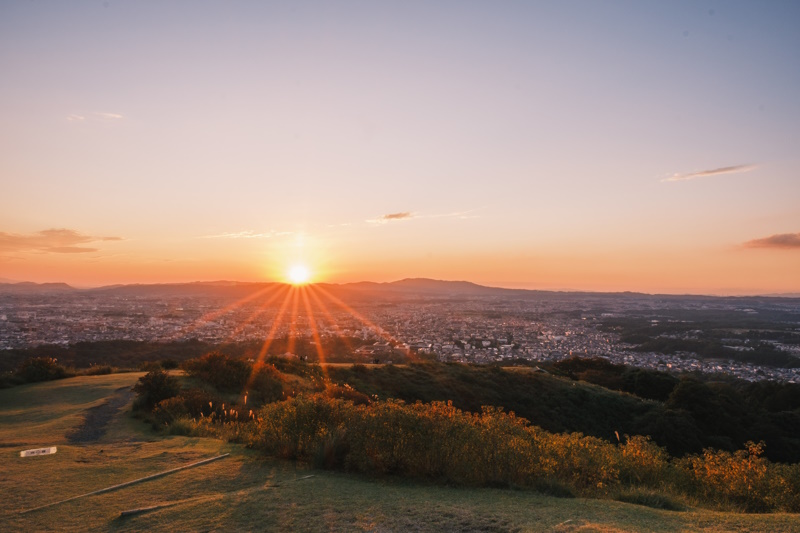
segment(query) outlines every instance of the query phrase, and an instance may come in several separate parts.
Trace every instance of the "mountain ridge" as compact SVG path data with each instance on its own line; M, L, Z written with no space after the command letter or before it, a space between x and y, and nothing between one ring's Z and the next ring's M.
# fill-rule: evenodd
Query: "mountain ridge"
M694 294L655 294L631 291L620 291L616 292L548 290L494 287L463 280L441 280L417 277L385 282L366 281L343 283L316 283L312 285L342 296L368 298L383 294L392 296L465 297L487 296L528 298L538 296L559 296L567 298L602 298L606 297L627 298L697 299L731 300L745 302L753 299L800 300L800 295L788 294L725 296ZM215 280L184 282L117 284L88 288L77 288L62 282L35 283L31 282L0 283L0 294L73 294L131 296L218 296L243 297L259 290L267 290L273 287L290 287L286 283L271 281L252 281Z

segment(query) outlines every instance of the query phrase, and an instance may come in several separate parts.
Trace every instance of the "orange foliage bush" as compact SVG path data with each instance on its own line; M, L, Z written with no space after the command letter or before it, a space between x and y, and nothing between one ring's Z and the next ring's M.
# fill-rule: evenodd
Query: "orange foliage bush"
M226 435L274 456L312 461L319 467L344 469L369 474L391 474L444 481L461 485L538 487L557 485L587 496L613 496L627 487L696 498L718 508L760 512L773 510L800 511L800 465L773 464L762 457L763 444L748 443L748 449L734 453L708 450L702 455L675 460L647 437L633 436L616 445L577 433L554 434L530 425L528 421L494 407L484 407L479 415L462 411L445 402L407 404L397 399L358 404L329 394L302 395L262 406L245 424L222 418L201 420L198 424L206 434Z

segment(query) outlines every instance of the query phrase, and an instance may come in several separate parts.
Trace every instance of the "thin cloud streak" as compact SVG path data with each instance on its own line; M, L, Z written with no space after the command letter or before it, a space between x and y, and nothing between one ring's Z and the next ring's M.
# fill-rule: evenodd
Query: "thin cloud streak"
M796 233L776 234L764 238L756 239L745 242L743 246L747 248L764 248L787 249L800 249L800 232Z
M82 122L87 120L87 118L93 121L111 121L125 119L124 115L118 113L100 112L92 112L87 115L83 114L73 113L66 116L66 120L72 122Z
M295 233L291 231L284 231L278 232L274 230L270 230L269 232L256 232L252 230L244 230L246 231L234 232L227 232L218 234L206 235L198 238L211 239L265 239L274 237L287 236Z
M45 253L56 253L67 254L97 252L98 248L78 246L101 241L119 241L124 239L117 237L101 237L82 234L75 230L62 228L60 229L49 229L26 235L0 232L0 253L32 252Z
M121 114L115 113L99 112L95 112L94 115L103 119L112 120L116 120L126 118Z
M376 225L381 225L393 222L416 219L435 218L452 218L465 219L474 218L477 216L470 214L482 208L478 208L465 211L447 213L429 214L419 214L412 212L400 212L387 214L375 219L369 219L365 221L369 224Z
M748 172L758 167L755 165L747 164L745 165L739 165L723 167L683 174L677 173L660 181L665 182L669 182L686 181L706 177L726 174L741 173Z
M393 222L407 220L411 219L416 218L415 214L411 212L398 212L386 214L377 218L371 219L367 219L365 222L369 224L376 225L381 225Z
M381 218L384 220L398 220L412 218L413 214L410 212L401 212L397 213L386 214Z

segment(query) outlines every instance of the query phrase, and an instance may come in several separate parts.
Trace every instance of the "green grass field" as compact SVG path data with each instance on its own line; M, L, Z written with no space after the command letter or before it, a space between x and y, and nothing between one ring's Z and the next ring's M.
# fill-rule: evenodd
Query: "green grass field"
M97 439L74 443L74 431L82 425L88 413L112 396L126 393L141 373L83 377L0 390L0 511L0 531L82 531L89 530L134 531L264 530L287 531L784 531L800 531L800 515L744 515L695 510L672 512L605 500L560 499L525 491L451 488L392 479L372 479L318 470L289 462L261 458L251 451L215 440L154 434L146 425L129 417L126 407L112 416ZM222 454L232 454L225 459L110 492L87 497L27 513L23 511ZM56 455L20 458L20 450L57 445ZM121 511L156 506L160 508L123 518Z

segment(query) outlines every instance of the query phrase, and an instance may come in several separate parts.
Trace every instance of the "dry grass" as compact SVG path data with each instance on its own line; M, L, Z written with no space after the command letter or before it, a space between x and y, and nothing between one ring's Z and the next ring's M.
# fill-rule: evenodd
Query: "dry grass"
M532 492L491 489L459 489L387 479L377 480L311 469L291 462L264 460L246 450L211 439L161 436L150 433L145 425L122 415L115 417L101 441L79 446L66 444L65 435L81 422L83 413L122 386L131 386L139 375L127 374L75 378L0 391L0 494L0 531L80 531L91 530L138 531L257 530L298 531L611 531L797 531L798 515L744 515L702 511L672 512L612 501L554 498ZM97 495L21 516L19 511L228 452L233 452L229 458L110 493ZM41 445L58 445L57 455L21 459L18 450ZM122 510L162 505L167 507L121 519Z

